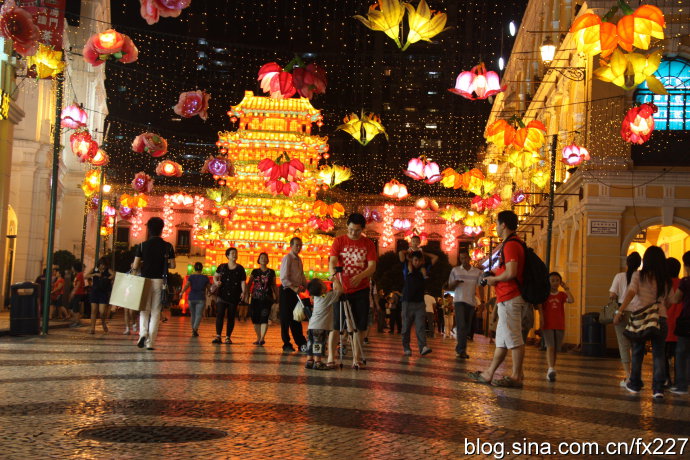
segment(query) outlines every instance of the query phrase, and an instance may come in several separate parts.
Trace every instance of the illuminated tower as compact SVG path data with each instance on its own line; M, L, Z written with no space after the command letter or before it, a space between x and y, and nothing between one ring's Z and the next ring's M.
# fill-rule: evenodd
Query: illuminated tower
M227 187L239 191L233 201L235 210L232 220L228 223L222 244L213 245L206 250L206 261L208 265L216 265L226 261L224 251L230 245L239 248L238 262L246 268L256 267L258 255L263 251L269 254L271 268L279 269L279 263L288 250L290 240L294 235L302 238L304 245L301 255L307 276L324 276L327 271L327 256L332 240L328 235L316 234L307 223L308 218L313 215L312 208L316 198L317 182L315 173L320 157L328 151L327 137L311 135L312 123L321 123L322 115L306 98L275 99L267 97L255 96L252 91L246 91L244 99L227 113L232 119L240 124L237 132L219 132L219 145L234 163L236 174L227 180ZM266 158L274 160L284 154L305 164L304 179L299 182L299 190L292 196L272 195L266 187L264 177L258 169L259 162Z

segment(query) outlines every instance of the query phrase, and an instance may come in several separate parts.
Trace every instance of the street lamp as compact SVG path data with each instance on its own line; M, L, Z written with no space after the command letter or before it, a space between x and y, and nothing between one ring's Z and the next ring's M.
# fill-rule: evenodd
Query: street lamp
M585 67L564 67L552 66L555 57L556 47L548 35L540 47L540 53L542 62L546 70L546 75L553 71L555 71L572 81L584 81L585 77Z
M540 52L542 61L545 67L549 67L553 61L555 56L556 48L549 36L547 36L543 43L540 47Z

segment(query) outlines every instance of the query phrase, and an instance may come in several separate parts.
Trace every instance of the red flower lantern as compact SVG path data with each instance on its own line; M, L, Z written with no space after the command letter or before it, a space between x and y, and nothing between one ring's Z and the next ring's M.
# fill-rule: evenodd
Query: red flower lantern
M476 196L472 199L471 204L472 209L478 212L482 212L486 210L491 210L497 208L501 202L501 198L497 193L486 198L482 198L481 196Z
M486 99L505 90L506 86L500 86L500 78L496 72L486 70L484 62L467 71L462 72L457 76L455 88L450 88L449 91L471 100L482 99Z
M109 157L107 153L102 149L98 149L96 153L93 157L90 162L93 166L104 166L108 164L109 162Z
M148 153L154 157L161 157L167 153L167 141L163 138L153 133L147 132L142 134L141 134L135 138L132 144L132 150L138 153Z
M179 97L178 103L174 107L174 112L178 115L186 118L190 118L197 115L203 120L207 120L210 95L204 91L197 90L195 91L182 92Z
M178 17L183 9L187 8L191 4L191 0L140 0L141 7L140 10L141 15L146 21L150 25L157 23L159 21L159 17Z
M590 160L590 156L587 150L583 147L578 146L574 143L563 148L561 161L565 164L571 166L576 166L580 164L584 161Z
M89 161L96 155L99 147L97 142L93 140L89 132L87 131L74 132L70 137L70 142L72 150L82 163Z
M655 125L653 116L658 110L657 106L652 103L645 103L638 106L631 108L627 113L622 123L621 134L623 139L628 142L638 144L642 144L649 140L654 129Z
M519 204L523 202L527 199L528 195L524 191L520 190L518 190L513 194L512 199L512 203L515 204Z
M287 153L283 153L276 161L266 158L260 161L258 165L259 170L266 180L265 184L267 189L274 195L283 194L286 196L292 196L298 191L299 187L298 182L302 180L305 167L303 163L297 159L290 159Z
M34 22L31 13L23 8L17 7L14 0L6 0L3 5L0 11L0 34L13 42L14 50L22 56L33 56L37 51L39 46L40 32L38 27Z
M86 62L95 67L103 64L106 60L111 59L124 63L130 63L135 62L138 58L138 51L131 38L112 29L109 29L103 32L95 34L88 39L83 49L83 57Z
M394 179L385 184L384 189L382 194L387 197L392 198L399 200L403 199L408 196L408 192L406 187L404 184L400 184L397 180Z
M71 129L78 129L86 126L88 118L87 112L83 108L82 106L75 103L65 107L61 112L61 127Z
M286 72L275 62L264 64L259 71L257 80L261 81L261 87L264 93L270 93L270 97L279 99L292 97L297 91L293 84L293 76L288 72Z
M293 84L300 96L310 99L312 98L314 94L324 94L326 89L327 82L326 73L324 69L312 63L311 63L303 67L295 67L292 73Z
M131 184L133 189L138 192L144 193L148 193L152 192L154 180L148 175L142 171L136 174Z
M159 163L156 168L156 174L168 177L181 177L183 174L183 169L180 164L170 160L164 160Z

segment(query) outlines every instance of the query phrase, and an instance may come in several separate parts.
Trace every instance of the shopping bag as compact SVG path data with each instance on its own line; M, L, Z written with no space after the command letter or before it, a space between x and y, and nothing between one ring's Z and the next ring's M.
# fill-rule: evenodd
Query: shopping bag
M617 302L612 299L608 304L603 307L599 316L599 323L604 324L608 324L612 323L617 311L619 306Z
M125 273L116 272L109 302L114 305L137 311L145 310L146 306L146 294L148 286L146 278Z

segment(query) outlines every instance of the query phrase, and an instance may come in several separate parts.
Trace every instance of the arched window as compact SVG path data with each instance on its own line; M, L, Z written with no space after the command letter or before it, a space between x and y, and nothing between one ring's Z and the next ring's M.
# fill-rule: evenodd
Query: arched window
M655 74L666 88L669 94L665 96L652 93L645 82L640 85L635 94L635 100L640 103L653 102L660 110L654 115L656 130L690 130L690 62L679 58L663 59Z

